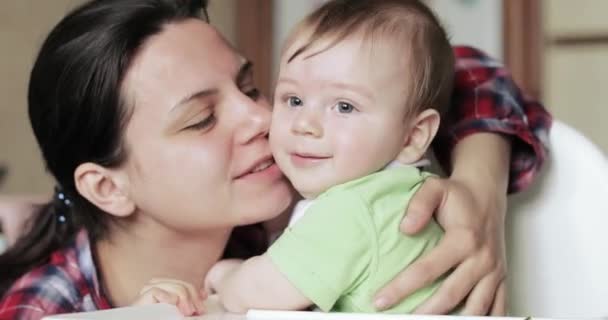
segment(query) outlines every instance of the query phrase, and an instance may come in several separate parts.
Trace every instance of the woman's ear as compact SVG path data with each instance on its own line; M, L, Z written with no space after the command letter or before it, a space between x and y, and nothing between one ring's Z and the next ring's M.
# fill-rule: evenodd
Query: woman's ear
M89 162L79 165L75 171L74 177L76 188L82 196L102 210L112 215L119 217L126 217L132 214L135 210L135 205L128 193L128 178L126 174L119 170L111 170L97 164Z
M408 132L404 138L404 146L402 150L399 154L397 160L402 163L407 164L412 164L422 159L434 138L438 130L440 123L440 115L435 109L426 109L419 114L414 120Z

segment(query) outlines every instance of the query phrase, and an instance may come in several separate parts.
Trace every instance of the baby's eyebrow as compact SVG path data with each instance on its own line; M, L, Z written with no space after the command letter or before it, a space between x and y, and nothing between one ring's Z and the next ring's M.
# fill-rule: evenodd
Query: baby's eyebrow
M350 91L361 95L370 100L374 100L374 96L371 91L364 87L357 85L348 83L340 82L333 82L328 86L330 86L337 89Z
M297 80L290 78L286 77L282 77L278 79L277 84L280 83L289 83L287 84L297 85L299 82Z
M370 100L374 100L374 96L371 91L364 87L353 84L341 82L330 82L329 86L336 89L350 91L354 93L358 94ZM281 83L296 85L296 87L299 83L298 81L292 78L286 77L282 77L277 80L277 85Z

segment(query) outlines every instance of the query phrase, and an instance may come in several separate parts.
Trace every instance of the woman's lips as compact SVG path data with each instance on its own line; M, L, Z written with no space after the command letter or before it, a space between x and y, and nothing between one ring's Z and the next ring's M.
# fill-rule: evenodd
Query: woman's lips
M249 167L246 171L239 175L234 178L235 180L239 180L248 179L246 180L255 179L273 179L281 176L282 174L271 155L261 159L257 161Z
M259 182L268 180L269 181L278 179L282 177L282 173L277 165L273 162L251 171L239 176L234 180L247 181L252 181Z

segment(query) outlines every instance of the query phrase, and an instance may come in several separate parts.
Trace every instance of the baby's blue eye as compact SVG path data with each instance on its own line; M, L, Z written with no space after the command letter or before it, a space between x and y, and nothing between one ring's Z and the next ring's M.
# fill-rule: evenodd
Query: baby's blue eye
M349 103L344 102L340 102L337 104L337 108L340 113L352 113L355 109L353 105Z
M302 106L303 103L301 99L297 97L293 96L292 96L288 98L288 101L287 101L290 107L297 107Z

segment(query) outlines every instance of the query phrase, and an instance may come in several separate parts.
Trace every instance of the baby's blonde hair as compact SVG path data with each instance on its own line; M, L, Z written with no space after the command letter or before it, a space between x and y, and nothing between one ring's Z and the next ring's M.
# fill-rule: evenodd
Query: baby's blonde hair
M401 44L394 49L406 48L405 57L409 57L411 78L405 91L411 94L407 106L409 111L418 112L427 108L433 108L444 114L451 98L454 73L454 55L446 33L435 15L425 4L418 0L334 0L326 3L305 18L293 31L286 42L285 49L290 48L299 37L308 37L307 41L290 55L287 60L287 64L323 40L329 40L329 45L310 56L317 54L329 49L349 36L361 32L367 39L377 34L390 38L391 43Z

